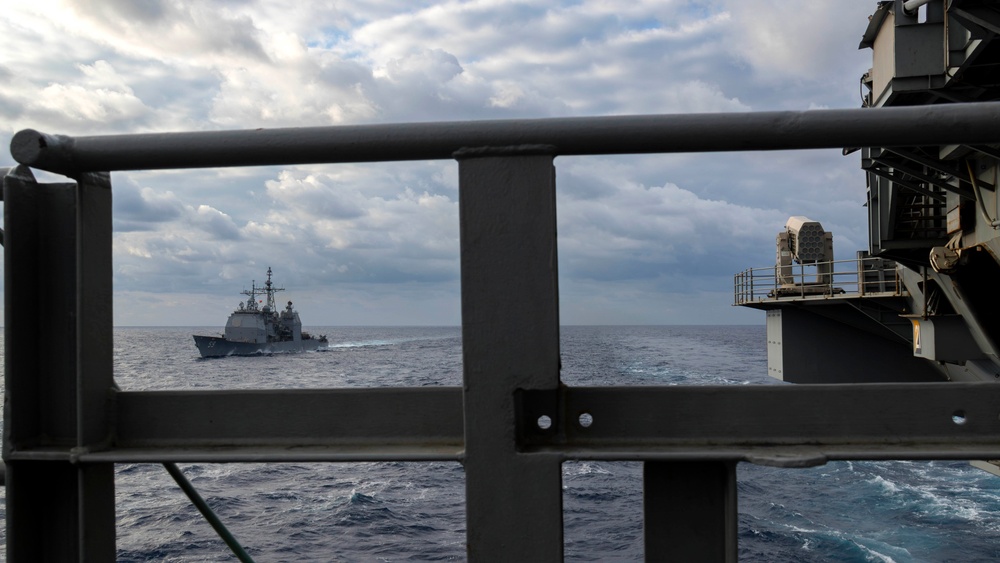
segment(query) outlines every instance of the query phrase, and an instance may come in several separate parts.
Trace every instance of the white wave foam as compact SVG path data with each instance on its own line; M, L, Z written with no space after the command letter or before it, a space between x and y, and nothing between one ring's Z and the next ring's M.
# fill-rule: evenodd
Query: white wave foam
M877 474L873 479L866 481L867 483L878 486L886 492L894 494L900 492L900 487L891 481L888 480Z
M860 548L865 555L867 561L879 561L885 563L896 563L896 560L890 556L870 548L862 544L852 540L852 543Z
M395 344L398 342L386 340L371 340L369 341L347 342L341 342L327 345L327 348L357 348L362 347L385 346Z
M580 462L576 463L563 463L563 475L589 475L593 474L608 475L612 475L612 472L598 464L590 462Z

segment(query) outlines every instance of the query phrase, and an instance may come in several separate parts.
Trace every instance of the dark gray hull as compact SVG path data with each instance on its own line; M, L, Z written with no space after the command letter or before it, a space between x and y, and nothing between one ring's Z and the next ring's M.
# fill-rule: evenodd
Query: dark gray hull
M326 347L326 341L315 338L304 339L296 341L282 341L266 343L255 343L231 341L221 337L194 335L193 337L202 357L246 356L267 355L278 353L294 353L317 350L321 345Z

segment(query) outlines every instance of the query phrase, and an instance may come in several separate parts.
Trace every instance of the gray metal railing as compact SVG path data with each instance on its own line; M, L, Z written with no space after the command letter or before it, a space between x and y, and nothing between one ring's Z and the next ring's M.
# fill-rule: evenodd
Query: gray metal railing
M571 155L1000 143L1000 102L878 109L702 115L581 118L107 136L70 138L23 130L12 139L12 154L22 165L4 175L6 400L3 451L6 468L8 561L112 561L115 556L114 463L461 460L466 474L467 548L470 560L558 561L563 556L561 462L576 459L643 460L645 547L647 560L734 561L737 553L736 462L745 461L788 467L815 465L830 459L1000 459L1000 386L993 384L933 384L571 388L560 382L559 319L554 156ZM451 388L128 392L116 389L112 375L112 220L110 170L439 159L458 162L463 362L463 386ZM73 180L56 184L37 183L27 166L64 174ZM49 352L51 341L67 343L61 355ZM964 424L954 424L953 413L962 411Z
M24 130L13 137L10 150L19 163L57 173L128 170L445 159L508 154L587 155L782 150L868 146L884 147L996 142L1000 118L1000 102L881 108L874 110L831 110L706 114L625 116L397 124L69 137Z
M842 260L789 266L790 274L781 276L778 266L751 268L734 275L734 306L784 299L828 298L836 296L851 297L902 295L903 289L897 274L894 262L875 257L865 257L852 260Z

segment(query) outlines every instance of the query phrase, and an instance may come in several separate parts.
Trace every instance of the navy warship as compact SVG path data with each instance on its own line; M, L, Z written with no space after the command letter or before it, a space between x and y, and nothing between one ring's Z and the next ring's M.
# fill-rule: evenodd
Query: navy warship
M313 351L328 344L325 336L315 337L301 330L301 323L298 313L293 309L292 302L288 301L286 307L279 313L275 308L274 294L285 289L276 287L272 282L272 271L269 266L264 287L258 287L253 281L250 290L244 290L240 293L249 297L229 316L223 336L192 335L202 357L244 356Z

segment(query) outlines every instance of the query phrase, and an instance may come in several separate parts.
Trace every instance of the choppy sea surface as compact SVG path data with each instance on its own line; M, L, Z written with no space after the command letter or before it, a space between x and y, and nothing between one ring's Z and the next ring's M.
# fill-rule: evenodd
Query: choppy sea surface
M835 462L811 469L780 469L743 464L738 466L740 561L892 562L991 561L1000 559L1000 479L961 462ZM464 473L458 463L377 463L287 464L180 464L180 468L256 561L460 561L465 559ZM193 344L191 333L213 334L219 329L165 328L119 328L115 330L115 374L123 390L254 388L306 388L443 385L461 385L461 340L459 327L311 327L311 332L329 335L329 350L305 354L202 360ZM766 376L765 332L762 326L618 326L610 327L562 327L563 381L570 385L632 385L777 384ZM160 464L122 464L116 470L118 561L236 561ZM571 462L563 465L565 552L567 561L642 561L642 482L639 462Z

